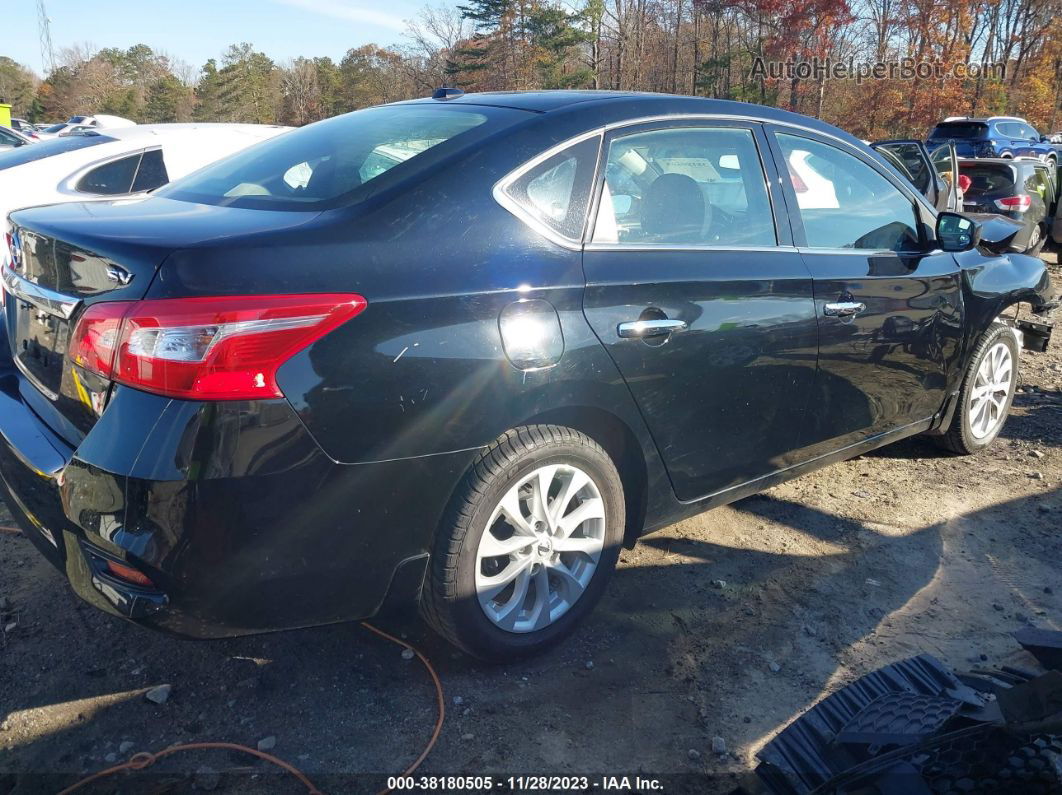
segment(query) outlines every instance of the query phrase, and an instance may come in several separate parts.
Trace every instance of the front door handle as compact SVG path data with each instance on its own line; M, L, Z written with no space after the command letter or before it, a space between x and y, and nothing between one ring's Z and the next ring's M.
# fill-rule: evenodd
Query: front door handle
M824 306L824 315L832 317L852 317L866 310L866 303L852 301L842 302L826 303Z
M686 321L664 318L662 319L650 319L619 323L617 330L618 336L622 338L643 338L665 336L672 333L685 330L687 326Z

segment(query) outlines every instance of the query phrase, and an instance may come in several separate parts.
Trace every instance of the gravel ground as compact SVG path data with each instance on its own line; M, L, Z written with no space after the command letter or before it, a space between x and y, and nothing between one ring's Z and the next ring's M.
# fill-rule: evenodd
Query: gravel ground
M382 627L405 635L435 663L446 690L447 719L438 745L420 769L424 774L703 774L699 791L727 791L752 767L756 749L825 694L886 663L927 651L955 667L1029 662L1008 634L1026 624L1057 629L1062 621L1062 521L1062 340L1046 354L1022 354L1022 385L1002 437L980 458L951 458L923 439L908 440L658 531L622 556L619 570L598 610L570 642L543 657L511 667L486 667L458 654L411 618L390 618ZM83 605L21 535L0 532L0 677L0 792L50 791L135 752L182 742L217 740L249 744L274 736L274 753L296 764L325 789L371 791L416 758L431 733L436 711L430 681L416 660L403 659L401 649L354 624L216 642L184 642L139 629ZM300 791L298 784L247 756L217 751L175 755L123 782L121 791ZM163 683L173 687L165 704L148 702L144 692ZM1056 255L1048 254L1056 286L1062 283ZM713 753L713 737L724 740L727 754ZM0 525L12 524L0 505Z

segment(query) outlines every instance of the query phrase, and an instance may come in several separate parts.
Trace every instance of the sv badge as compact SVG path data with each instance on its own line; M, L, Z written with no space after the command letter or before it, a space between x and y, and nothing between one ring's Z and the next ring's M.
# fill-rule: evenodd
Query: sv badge
M132 280L134 275L125 269L117 265L107 265L106 271L108 278L118 284L125 286L129 284Z

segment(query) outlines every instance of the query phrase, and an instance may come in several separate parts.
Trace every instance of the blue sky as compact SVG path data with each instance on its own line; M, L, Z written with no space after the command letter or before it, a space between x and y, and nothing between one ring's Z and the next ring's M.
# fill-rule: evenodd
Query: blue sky
M57 54L62 48L81 43L125 48L140 42L199 67L209 58L218 57L229 44L247 41L279 62L300 55L341 57L349 48L372 42L383 45L401 42L406 20L415 17L428 0L139 0L45 0L51 24L51 35ZM0 16L0 53L42 73L35 0L3 0ZM456 5L459 0L432 0L433 5Z

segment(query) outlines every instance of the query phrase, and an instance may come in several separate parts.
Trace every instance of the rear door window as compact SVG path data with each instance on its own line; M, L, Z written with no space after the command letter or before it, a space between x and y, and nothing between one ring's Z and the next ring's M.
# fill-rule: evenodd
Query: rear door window
M1039 136L1036 134L1035 130L1026 124L1020 123L1016 125L1018 132L1018 137L1027 140L1039 140Z
M1025 189L1028 194L1037 196L1046 203L1050 202L1048 197L1049 191L1049 186L1046 169L1034 168L1025 181Z
M118 195L130 193L132 186L141 158L141 152L134 154L97 166L86 173L77 183L76 189L80 192L98 195Z
M619 136L610 142L593 238L595 244L617 244L625 246L775 246L777 242L763 168L751 129L731 127L674 127Z

